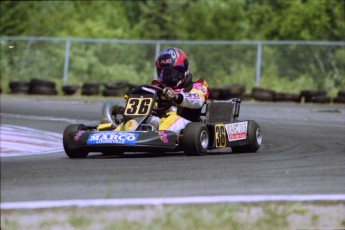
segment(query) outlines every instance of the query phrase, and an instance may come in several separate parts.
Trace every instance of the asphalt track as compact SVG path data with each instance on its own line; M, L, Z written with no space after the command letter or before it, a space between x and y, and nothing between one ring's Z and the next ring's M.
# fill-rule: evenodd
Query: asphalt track
M91 154L85 159L69 159L62 150L49 154L9 157L1 157L1 202L37 201L48 200L52 201L84 199L147 198L246 195L262 195L303 194L307 195L324 194L345 194L345 105L320 105L312 104L304 105L243 102L240 114L240 119L254 119L261 125L263 132L263 143L259 152L250 154L232 154L230 148L227 152L221 151L212 151L209 155L200 157L188 157L180 153L157 154L147 153L128 153L123 157L105 157L98 153ZM39 97L15 97L1 96L1 125L7 124L27 127L62 134L64 127L71 123L77 123L97 121L101 118L100 108L106 99L76 99L70 100Z

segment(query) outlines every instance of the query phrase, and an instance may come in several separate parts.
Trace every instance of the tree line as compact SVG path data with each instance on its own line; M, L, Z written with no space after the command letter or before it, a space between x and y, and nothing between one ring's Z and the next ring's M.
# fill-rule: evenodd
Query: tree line
M130 39L184 40L323 40L340 41L345 39L345 1L341 0L175 0L162 1L148 0L140 1L1 1L1 7L0 28L2 36L49 36Z
M173 40L210 41L281 40L324 41L345 41L345 1L341 0L187 0L163 1L144 0L140 1L0 1L0 26L1 36L36 36L150 40L172 40L171 44L161 44L161 49L176 45ZM262 49L261 86L282 91L297 91L303 89L324 89L328 91L334 91L345 87L344 46L314 46L296 45L274 46L264 45ZM149 82L153 77L156 45L72 42L70 47L68 84L78 84L85 82L106 82L128 78L132 83ZM186 51L190 60L190 68L195 77L204 77L212 88L226 84L244 83L249 89L255 85L255 79L257 47L252 45L201 45L179 44L178 47ZM3 84L12 80L29 80L33 78L53 79L57 82L61 82L64 66L65 42L20 41L2 40L1 44L0 75Z

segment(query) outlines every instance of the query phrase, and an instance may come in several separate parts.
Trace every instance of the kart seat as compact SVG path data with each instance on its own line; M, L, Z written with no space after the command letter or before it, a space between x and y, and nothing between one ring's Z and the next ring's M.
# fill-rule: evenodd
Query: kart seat
M205 116L204 122L205 124L220 123L230 123L236 121L236 120L239 115L240 104L241 102L240 98L232 98L234 99L226 100L214 100L208 101L205 105L205 112L201 114Z

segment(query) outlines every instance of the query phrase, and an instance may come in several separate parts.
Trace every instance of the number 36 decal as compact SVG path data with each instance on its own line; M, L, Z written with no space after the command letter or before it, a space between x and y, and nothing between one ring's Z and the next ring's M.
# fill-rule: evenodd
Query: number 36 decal
M223 124L219 124L215 125L215 136L216 144L216 148L222 148L226 147L226 133L225 128Z
M151 104L152 102L152 98L130 98L128 102L125 111L124 115L146 115L149 113Z

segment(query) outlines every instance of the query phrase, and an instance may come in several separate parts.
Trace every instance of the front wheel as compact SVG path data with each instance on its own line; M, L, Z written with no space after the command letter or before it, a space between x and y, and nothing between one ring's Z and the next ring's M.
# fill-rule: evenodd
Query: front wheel
M249 120L248 123L247 133L247 137L248 143L245 145L231 147L233 153L244 153L257 152L259 149L261 145L262 141L262 133L261 128L255 121L251 120Z
M69 145L69 136L71 132L73 132L83 130L87 130L87 128L85 125L81 124L71 124L73 125L68 125L65 129L63 135L63 143L64 149L68 157L73 158L83 158L87 157L88 153L89 152L85 150L71 149Z
M209 142L209 135L208 130L205 124L198 122L192 122L187 124L187 125L183 131L181 143L182 148L187 156L197 156L204 155L207 153Z

